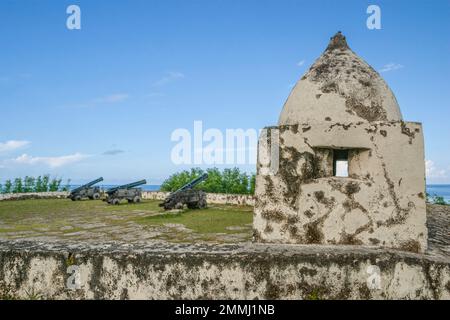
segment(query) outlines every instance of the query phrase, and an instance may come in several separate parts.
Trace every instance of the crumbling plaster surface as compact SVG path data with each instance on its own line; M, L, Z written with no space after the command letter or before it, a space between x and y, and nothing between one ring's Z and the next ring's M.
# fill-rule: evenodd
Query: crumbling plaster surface
M434 256L363 247L340 246L247 244L227 245L170 245L159 243L144 245L130 245L114 243L102 243L95 245L79 243L54 243L11 241L0 241L0 294L2 298L91 299L450 299L450 260L444 256ZM77 266L80 278L79 288L71 290L66 286L70 275L68 266Z
M326 118L330 118L333 122L384 121L398 121L402 120L400 109L395 96L380 75L368 64L351 50L347 44L345 37L338 32L331 40L326 50L315 62L308 71L296 84L285 103L279 119L279 125L288 125L322 121Z
M277 145L262 135L259 144L256 186L255 196L254 239L261 242L317 244L346 244L383 246L416 252L425 252L427 244L425 193L425 176L422 127L419 123L398 121L384 122L330 123L326 122L269 127L267 136L271 137L270 130L279 130L279 170L273 175L262 174L263 162L265 166L268 161L261 161L261 155L268 155L272 145L277 149ZM329 157L322 149L339 148L350 149L349 170L349 178L331 177L329 171L322 169L330 166Z

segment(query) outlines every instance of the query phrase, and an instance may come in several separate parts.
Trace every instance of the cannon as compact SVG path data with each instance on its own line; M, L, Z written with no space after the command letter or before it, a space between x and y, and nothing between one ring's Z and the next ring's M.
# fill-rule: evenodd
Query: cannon
M70 199L73 201L78 201L87 198L94 200L100 199L101 193L101 191L99 187L94 187L92 186L104 180L103 179L102 177L99 178L86 184L76 188L71 191L68 197Z
M173 192L168 195L163 202L159 204L160 207L164 207L165 210L180 209L185 205L190 209L201 209L207 207L206 194L204 191L192 189L197 185L208 178L208 174L204 172L204 174L200 176Z
M111 188L106 191L107 196L105 200L108 204L118 205L122 199L126 199L130 203L137 203L141 202L142 196L142 192L141 188L134 188L141 185L146 184L146 180L141 180L136 182L135 182L115 187Z

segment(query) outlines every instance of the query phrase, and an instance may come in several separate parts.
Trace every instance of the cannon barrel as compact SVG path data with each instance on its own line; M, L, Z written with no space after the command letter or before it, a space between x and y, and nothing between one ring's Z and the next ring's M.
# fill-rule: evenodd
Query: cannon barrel
M88 188L102 181L103 181L103 177L101 177L88 183L76 188L71 191L72 194L77 192L83 189Z
M198 184L202 182L208 178L208 174L206 173L205 173L191 181L172 193L171 195L172 195L184 190L193 188L194 187Z
M108 190L105 192L109 194L114 192L120 189L128 189L136 187L147 183L146 179L135 182L123 185L122 185L108 189Z

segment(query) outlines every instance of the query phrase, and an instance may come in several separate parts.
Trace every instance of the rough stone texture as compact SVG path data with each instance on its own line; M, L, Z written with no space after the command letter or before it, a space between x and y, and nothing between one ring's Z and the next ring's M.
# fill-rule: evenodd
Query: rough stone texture
M214 246L208 245L166 245L162 244L134 245L103 243L97 245L9 241L0 241L0 295L4 298L89 299L450 299L450 262L448 258L361 247L356 248L341 246L268 245L248 244ZM66 284L70 275L67 268L72 265L79 266L80 288L76 290L69 290ZM378 288L370 286L371 265L379 268L380 284Z
M279 121L279 125L288 125L315 122L323 122L326 118L334 122L383 121L401 121L402 117L396 98L385 82L375 70L349 48L343 35L338 32L331 40L326 50L316 61L302 78L297 83L290 94L283 108Z
M172 244L150 239L141 243L108 242L98 239L94 242L61 240L46 241L0 240L0 299L20 298L25 299L184 299L192 298L231 299L398 299L450 299L450 206L429 205L427 207L427 224L430 231L427 254L415 254L399 251L349 246L289 245L256 244L244 243L228 245ZM66 268L75 264L80 270L80 289L70 291L66 285L69 275ZM371 265L380 267L380 289L370 289L369 274ZM133 230L122 230L122 234L132 234Z
M0 201L15 200L37 199L44 199L61 198L65 198L70 194L67 192L40 192L38 193L18 193L0 194Z
M254 196L250 195L209 193L207 195L207 201L211 203L218 204L245 205L254 205ZM42 192L40 193L36 193L0 194L0 201L14 200L37 199L65 198L70 194L67 192ZM155 191L142 191L142 199L155 200L164 200L169 194L169 192Z
M230 194L212 193L207 193L207 202L217 204L243 205L254 205L254 196L252 195ZM158 200L163 200L170 194L169 192L151 191L144 191L142 194L143 199Z
M379 74L350 50L343 35L339 32L331 40L326 50L294 88L284 107L277 127L268 127L260 136L255 197L254 240L261 242L316 244L345 244L382 246L416 252L425 252L427 244L424 147L421 123L403 122L396 99ZM348 177L335 177L333 167L335 150L346 150L348 154Z
M450 205L445 205L427 204L427 225L429 233L428 238L428 251L431 255L434 253L450 257Z
M323 123L276 127L280 130L280 163L278 172L274 175L264 175L260 173L262 165L258 164L258 172L256 182L256 198L254 224L256 240L264 242L316 244L360 244L391 247L422 253L426 250L427 239L425 197L425 175L422 132L420 124L399 122L360 122L358 123L334 124ZM349 158L349 177L334 177L324 168L330 165L323 148L346 148L351 150ZM260 140L259 148L270 150L270 141Z

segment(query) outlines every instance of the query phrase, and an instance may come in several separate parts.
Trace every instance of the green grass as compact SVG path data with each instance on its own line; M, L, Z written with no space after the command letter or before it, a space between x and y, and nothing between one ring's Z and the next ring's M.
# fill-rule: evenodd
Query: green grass
M54 214L56 213L62 215L70 213L91 212L126 212L131 210L156 211L162 211L158 205L159 201L146 201L136 204L129 204L125 201L117 206L108 205L104 202L99 200L72 201L68 199L29 199L31 200L9 201L0 201L0 218L16 218L19 216L25 216L35 214Z
M182 224L187 228L192 230L197 233L203 234L212 233L236 233L236 230L226 229L235 226L245 227L244 226L252 223L252 210L248 207L234 207L230 206L216 207L218 206L200 210L188 210L176 213L169 213L141 218L137 220L138 223L150 225L178 224Z
M68 199L32 199L17 201L0 201L0 238L25 238L47 236L73 240L99 237L103 239L118 240L126 239L130 235L135 239L152 234L157 234L149 238L177 242L193 242L197 241L218 242L227 242L246 241L251 238L252 208L247 206L211 205L208 209L196 210L185 210L178 212L166 212L158 206L161 201L145 200L138 204L129 204L125 202L118 206L109 205L101 201L78 201L74 202ZM224 237L219 235L237 235L233 238ZM178 226L183 224L184 228Z
M30 199L32 200L10 201L4 201L0 202L0 233L9 232L32 231L43 229L47 229L50 231L56 231L63 227L70 226L73 219L79 219L88 223L92 223L100 221L109 225L119 225L134 219L133 213L139 212L144 213L153 214L162 210L158 207L158 202L154 201L145 201L138 204L129 204L126 202L118 206L109 205L102 201L72 201L68 199ZM63 231L65 233L70 233L82 230L72 224L72 229ZM124 216L123 221L118 221L110 218L110 213L116 216Z

